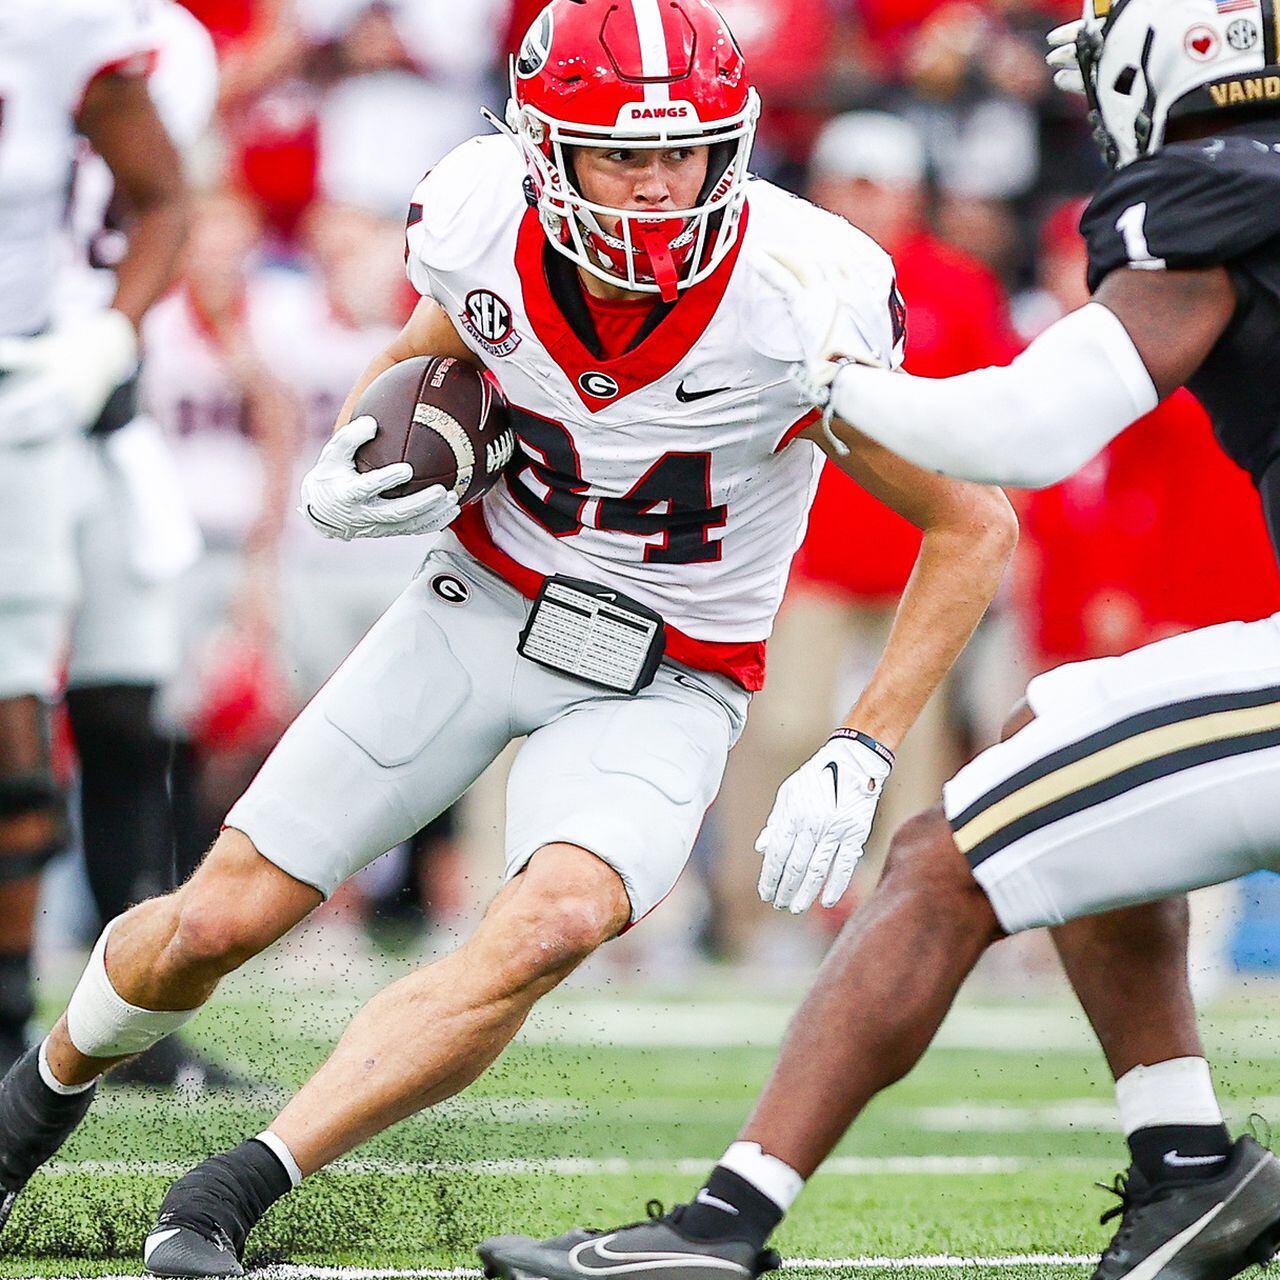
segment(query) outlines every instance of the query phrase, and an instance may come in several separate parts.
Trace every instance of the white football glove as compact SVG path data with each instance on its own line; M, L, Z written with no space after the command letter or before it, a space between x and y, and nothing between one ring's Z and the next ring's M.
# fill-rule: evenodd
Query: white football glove
M1046 38L1050 49L1045 60L1053 72L1053 78L1058 88L1066 92L1082 95L1086 92L1084 80L1077 55L1076 40L1084 24L1081 19L1057 27L1050 31Z
M851 363L883 368L883 363L868 354L866 340L857 329L841 299L840 273L823 272L815 263L774 253L763 253L754 261L758 273L783 301L799 339L802 360L790 368L790 375L807 401L822 412L823 431L837 456L847 456L849 448L831 431L831 387L837 375ZM855 281L847 287L857 289Z
M79 317L35 338L0 338L0 443L25 445L87 429L97 420L110 396L137 369L138 339L132 323L119 311L109 309Z
M301 484L302 512L325 537L348 540L358 537L379 537L436 532L446 527L459 513L458 496L438 484L414 494L392 499L379 496L383 491L412 479L412 467L405 461L360 474L353 465L356 451L377 433L377 421L365 414L338 428L325 444L314 467L307 474Z
M847 889L870 832L883 785L892 768L891 761L855 739L834 735L815 755L782 783L766 825L754 846L764 859L758 887L762 900L797 914L807 910L820 895L823 907L833 906Z

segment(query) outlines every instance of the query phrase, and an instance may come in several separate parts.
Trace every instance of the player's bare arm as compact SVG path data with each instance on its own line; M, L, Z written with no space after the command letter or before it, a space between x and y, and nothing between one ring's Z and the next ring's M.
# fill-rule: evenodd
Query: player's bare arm
M826 744L783 784L756 847L764 859L758 888L763 899L798 914L819 900L832 907L848 888L901 741L959 656L995 594L1017 539L1017 520L1001 490L946 478L921 470L868 439L845 432L845 448L817 424L804 434L825 450L832 461L869 492L923 531L924 535L913 573L903 594L886 647L858 701ZM849 547L848 555L874 555L874 548Z
M869 440L856 441L848 454L839 455L816 426L806 434L824 447L832 461L871 494L922 531L924 536L914 570L902 597L886 648L868 683L843 725L864 731L895 751L931 696L959 656L994 597L1017 541L1018 523L1010 502L999 488L949 479L916 467ZM849 547L849 555L875 554L873 548Z
M136 328L148 308L173 283L190 222L191 211L181 158L157 113L144 77L108 73L98 77L89 84L77 120L80 130L112 170L117 194L130 214L128 249L117 269L117 286L112 308L127 317Z

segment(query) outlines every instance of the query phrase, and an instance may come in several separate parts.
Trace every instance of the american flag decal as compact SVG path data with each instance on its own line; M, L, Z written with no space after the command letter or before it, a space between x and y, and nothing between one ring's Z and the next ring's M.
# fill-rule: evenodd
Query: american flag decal
M1218 13L1222 14L1252 9L1256 6L1256 0L1215 0Z

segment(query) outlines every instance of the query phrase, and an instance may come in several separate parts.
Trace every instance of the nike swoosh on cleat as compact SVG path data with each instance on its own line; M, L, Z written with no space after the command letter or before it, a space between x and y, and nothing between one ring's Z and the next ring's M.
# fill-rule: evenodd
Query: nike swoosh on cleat
M1163 1162L1172 1167L1193 1167L1225 1162L1229 1158L1225 1155L1184 1156L1175 1150L1164 1154Z
M177 1235L181 1233L181 1228L175 1227L153 1232L147 1237L144 1246L144 1265L149 1265L152 1254L156 1247Z
M834 798L838 804L838 764L833 761L828 761L824 768L831 771L833 782L833 786Z
M1140 1264L1126 1274L1125 1280L1152 1280L1159 1275L1163 1268L1225 1208L1226 1201L1217 1204L1199 1219L1145 1258Z
M726 1259L695 1253L663 1252L614 1252L607 1249L608 1242L617 1237L610 1237L584 1242L569 1252L569 1263L584 1274L600 1275L628 1271L649 1271L692 1266L747 1275L747 1269Z

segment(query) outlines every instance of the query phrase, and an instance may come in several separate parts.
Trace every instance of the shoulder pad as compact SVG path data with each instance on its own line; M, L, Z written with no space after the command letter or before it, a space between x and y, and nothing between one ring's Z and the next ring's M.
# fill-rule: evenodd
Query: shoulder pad
M1280 156L1270 144L1238 135L1173 144L1116 172L1101 187L1082 218L1081 229L1089 248L1089 284L1094 290L1111 270L1135 264L1150 269L1203 269L1230 264L1280 233Z
M748 339L764 355L789 362L802 357L793 311L803 300L792 300L791 307L760 278L753 264L761 252L798 263L811 285L835 292L851 349L844 354L896 369L903 359L905 339L905 309L896 287L893 260L873 239L842 218L768 184L754 181L748 188L751 213L743 258L752 294L749 303Z
M481 257L513 217L519 217L525 205L523 193L524 166L519 155L508 139L496 135L474 138L451 151L420 181L411 198L406 228L407 269L411 280L420 293L429 294L431 273L464 270Z

